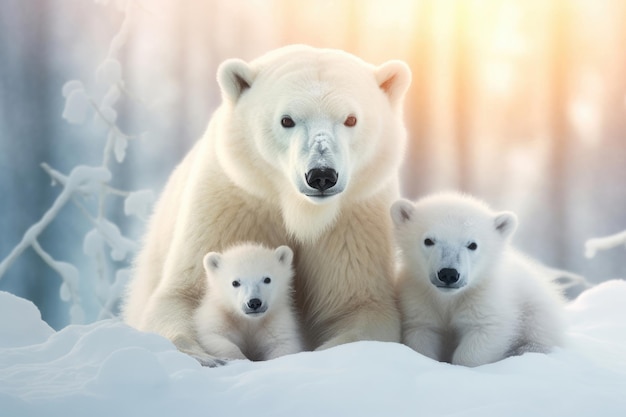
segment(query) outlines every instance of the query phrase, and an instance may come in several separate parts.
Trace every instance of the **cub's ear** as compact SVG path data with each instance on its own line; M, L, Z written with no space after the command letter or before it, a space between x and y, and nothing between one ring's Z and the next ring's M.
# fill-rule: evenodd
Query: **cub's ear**
M210 272L214 272L216 271L221 267L222 259L220 254L216 252L208 252L203 259L203 264L205 269L207 273Z
M274 252L277 259L280 263L286 266L290 266L292 262L293 258L293 252L290 247L284 245L279 247Z
M223 100L227 100L235 103L244 92L250 88L254 79L254 75L248 63L240 59L229 59L221 63L217 71L217 80L221 90Z
M518 224L518 220L516 214L512 212L508 211L504 211L497 214L494 220L495 229L505 238L509 237L514 233L516 229Z
M396 227L401 227L408 222L412 220L415 210L414 204L410 201L405 199L401 199L392 204L390 211L391 217Z
M391 60L377 67L375 71L375 76L379 86L388 97L393 107L401 105L405 94L410 86L412 75L410 68L405 62L398 60Z

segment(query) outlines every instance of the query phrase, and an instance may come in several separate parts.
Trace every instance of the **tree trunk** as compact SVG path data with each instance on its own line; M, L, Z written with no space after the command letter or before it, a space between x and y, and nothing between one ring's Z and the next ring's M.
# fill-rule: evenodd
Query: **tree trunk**
M557 266L565 266L568 249L568 193L567 187L568 173L568 161L570 157L569 143L571 139L571 133L567 118L567 109L569 97L568 91L570 70L569 57L569 30L570 12L568 2L563 0L555 0L553 4L551 44L548 57L551 61L548 84L552 90L551 100L549 106L549 115L551 146L549 179L547 183L547 200L549 205L550 221L550 228L553 232L551 245L553 252L553 258Z
M471 146L472 132L470 108L471 110L471 84L473 80L473 66L471 60L471 45L469 39L469 28L471 20L469 4L463 0L456 3L455 12L453 47L454 69L453 82L453 118L455 125L455 140L457 149L458 187L460 191L471 192L473 181Z

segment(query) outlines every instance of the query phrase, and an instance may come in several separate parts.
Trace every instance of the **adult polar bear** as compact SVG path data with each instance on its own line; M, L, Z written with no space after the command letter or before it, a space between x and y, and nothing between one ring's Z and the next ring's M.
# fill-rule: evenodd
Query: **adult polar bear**
M227 60L219 67L217 77L224 101L214 114L203 138L198 142L172 174L154 211L134 272L123 309L126 322L142 330L158 332L172 340L181 349L209 365L216 363L199 346L193 325L192 314L206 290L202 258L208 251L221 251L241 241L254 241L273 247L288 244L295 251L295 295L307 349L322 349L357 340L400 341L400 322L391 287L394 268L389 206L398 196L398 170L402 159L406 134L402 119L403 99L412 77L408 66L400 61L390 61L376 67L342 51L297 45L280 48L248 63L238 59Z

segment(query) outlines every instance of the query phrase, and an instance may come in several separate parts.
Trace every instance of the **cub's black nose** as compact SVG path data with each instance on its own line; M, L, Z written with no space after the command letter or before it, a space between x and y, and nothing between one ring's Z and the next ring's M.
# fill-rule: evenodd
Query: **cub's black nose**
M262 301L261 300L257 298L252 298L254 299L249 300L247 304L247 306L251 309L256 310L261 307L262 303Z
M439 280L447 285L450 285L456 283L459 279L460 275L458 271L456 269L452 268L444 268L439 271L437 275Z
M322 192L336 185L338 177L338 173L334 169L330 168L314 168L305 174L305 178L307 183L310 187L314 188Z

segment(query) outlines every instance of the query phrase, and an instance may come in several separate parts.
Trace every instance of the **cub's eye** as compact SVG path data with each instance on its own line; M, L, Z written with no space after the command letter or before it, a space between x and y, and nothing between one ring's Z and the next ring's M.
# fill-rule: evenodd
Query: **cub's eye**
M267 284L271 283L271 278L267 277L265 277L263 281L266 285Z
M236 288L240 286L241 285L239 281L233 281L232 284L232 286Z
M281 126L285 128L292 128L295 126L295 122L291 117L287 116L283 116L283 117L281 120Z
M424 240L424 245L427 246L433 246L435 244L434 241L429 238L428 238Z
M357 123L357 119L355 116L351 115L349 116L348 116L344 122L344 125L347 127L354 127Z
M471 242L467 247L468 249L473 251L477 249L477 244L475 242Z

